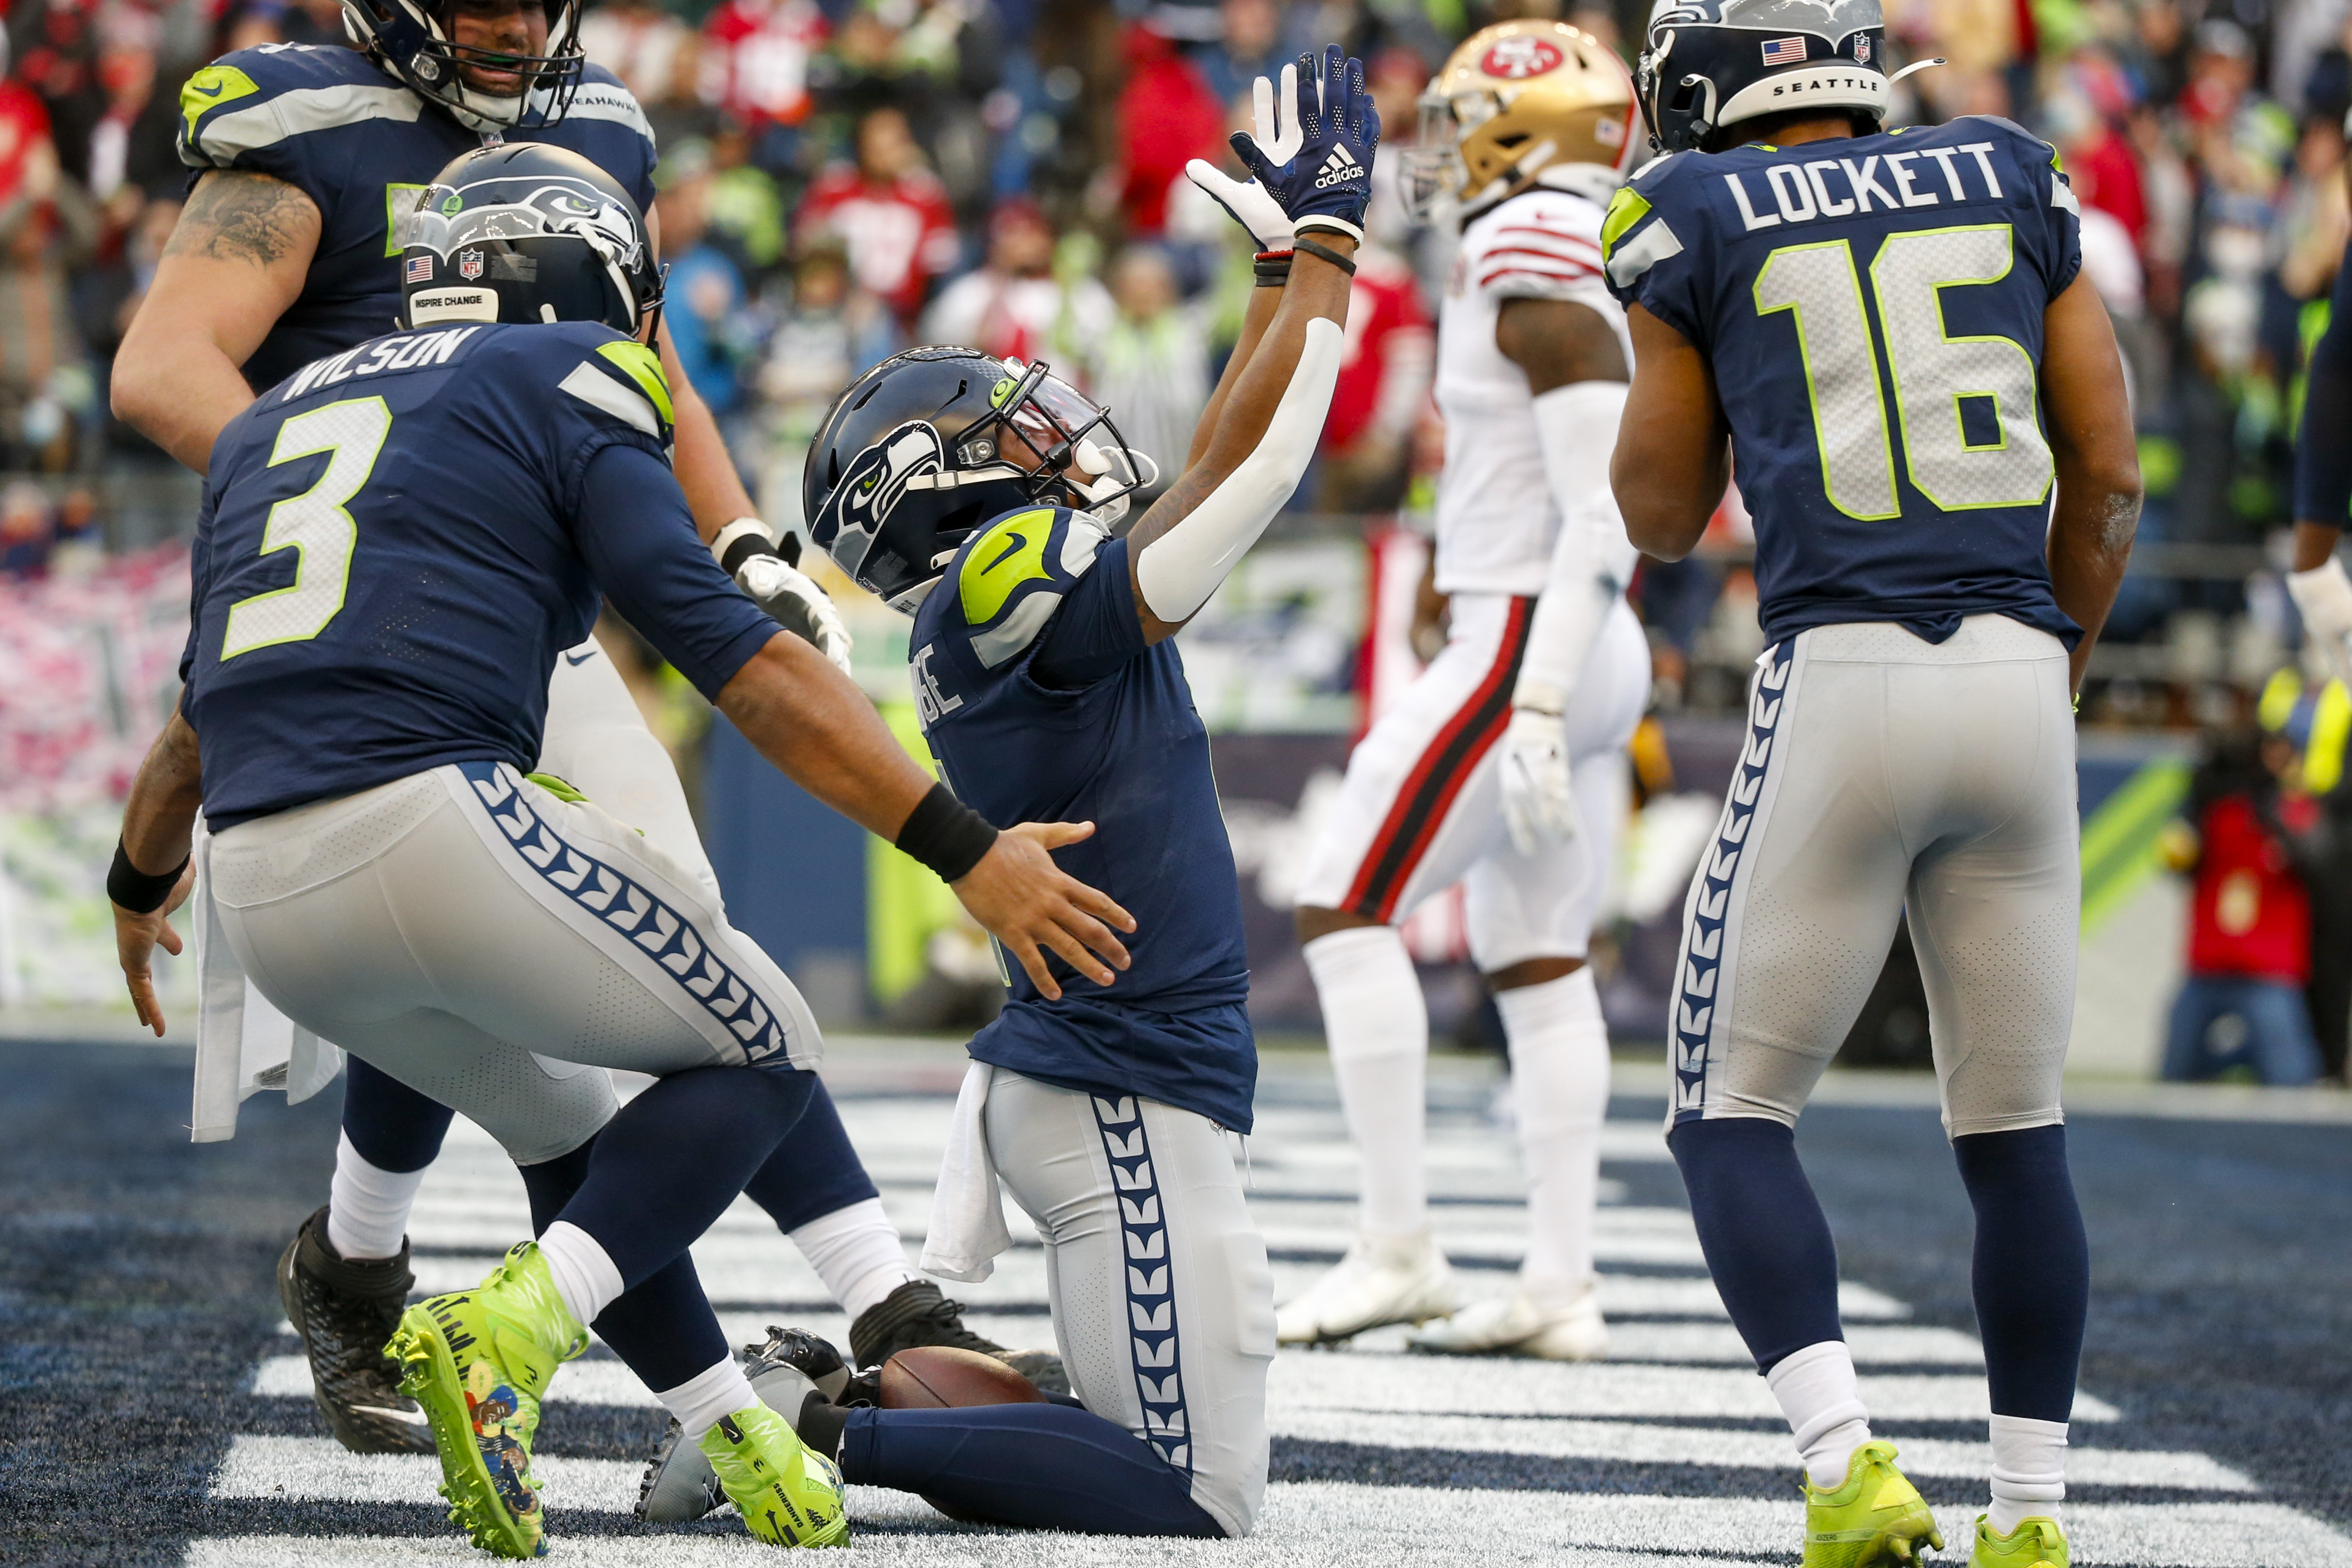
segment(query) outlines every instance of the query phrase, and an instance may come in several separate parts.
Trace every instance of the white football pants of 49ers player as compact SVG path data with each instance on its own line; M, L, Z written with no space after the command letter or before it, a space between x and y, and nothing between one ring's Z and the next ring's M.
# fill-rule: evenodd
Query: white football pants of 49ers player
M1606 619L1563 713L1580 827L1574 840L1522 854L1509 841L1500 803L1499 747L1536 601L1530 598L1465 593L1452 597L1449 639L1440 653L1352 751L1339 800L1319 834L1296 901L1302 907L1337 909L1382 923L1399 923L1424 898L1461 881L1473 960L1487 973L1535 957L1583 957L1600 898L1605 890L1628 796L1625 749L1646 704L1651 674L1646 640L1630 606L1619 600Z

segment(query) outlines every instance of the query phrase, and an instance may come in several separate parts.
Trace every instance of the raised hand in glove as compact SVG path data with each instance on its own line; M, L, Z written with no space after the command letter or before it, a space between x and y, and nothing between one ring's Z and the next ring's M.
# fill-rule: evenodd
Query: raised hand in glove
M1333 230L1360 243L1370 191L1370 171L1381 134L1380 116L1365 86L1363 65L1332 45L1319 57L1307 54L1282 73L1286 132L1271 144L1253 133L1236 132L1230 141L1237 155L1290 220L1296 235L1318 228Z
M1506 825L1514 846L1523 854L1533 854L1548 844L1565 844L1574 839L1578 827L1561 713L1516 706L1501 745L1500 782Z
M736 583L782 627L810 643L845 675L851 674L851 637L829 597L814 581L796 568L801 545L797 536L786 536L782 553L771 539L764 524L754 518L743 518L729 525L712 543L713 553Z
M2285 582L2303 619L2307 637L2317 646L2332 676L2352 688L2352 580L2340 559L2332 557L2318 568L2289 575Z
M1192 159L1185 165L1188 178L1220 204L1250 235L1260 253L1277 253L1291 250L1294 235L1291 215L1259 180L1236 181L1205 160ZM1263 76L1255 79L1253 97L1255 143L1276 161L1286 162L1296 157L1304 136L1296 113L1299 67L1294 63L1281 68L1279 90Z

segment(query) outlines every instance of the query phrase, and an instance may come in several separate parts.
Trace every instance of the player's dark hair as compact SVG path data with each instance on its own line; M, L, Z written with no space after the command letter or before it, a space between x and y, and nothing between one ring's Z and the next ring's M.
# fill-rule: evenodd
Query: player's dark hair
M1859 112L1841 112L1831 110L1798 110L1754 118L1715 130L1707 137L1704 152L1719 152L1753 142L1776 143L1783 131L1792 126L1843 119L1855 138L1876 134L1883 128L1873 118Z

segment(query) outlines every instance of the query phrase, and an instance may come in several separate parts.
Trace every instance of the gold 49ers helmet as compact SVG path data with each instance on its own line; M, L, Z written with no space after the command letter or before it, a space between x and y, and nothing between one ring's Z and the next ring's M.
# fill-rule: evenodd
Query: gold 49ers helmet
M1477 32L1454 52L1421 98L1417 144L1401 150L1405 204L1414 220L1425 222L1449 196L1473 213L1529 188L1547 166L1592 164L1622 179L1635 152L1636 97L1632 77L1616 53L1589 34L1556 21L1522 19L1499 23Z

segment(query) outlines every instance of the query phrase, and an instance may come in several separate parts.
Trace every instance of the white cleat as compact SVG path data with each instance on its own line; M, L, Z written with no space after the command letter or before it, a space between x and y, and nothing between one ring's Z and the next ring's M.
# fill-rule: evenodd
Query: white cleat
M1277 1343L1284 1344L1333 1343L1374 1328L1399 1323L1417 1324L1454 1312L1461 1298L1449 1264L1426 1230L1404 1237L1378 1237L1360 1233L1340 1262L1289 1303L1276 1310Z
M1447 1318L1419 1330L1408 1339L1411 1350L1428 1354L1516 1355L1566 1361L1593 1361L1606 1354L1610 1336L1594 1292L1589 1286L1573 1302L1563 1308L1539 1308L1524 1291L1472 1303Z

